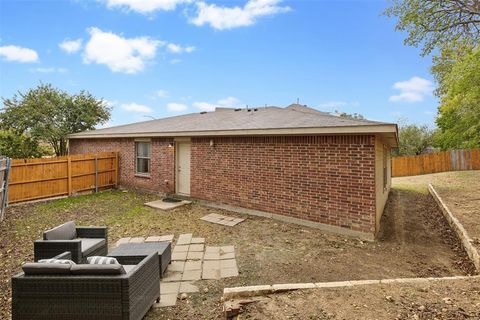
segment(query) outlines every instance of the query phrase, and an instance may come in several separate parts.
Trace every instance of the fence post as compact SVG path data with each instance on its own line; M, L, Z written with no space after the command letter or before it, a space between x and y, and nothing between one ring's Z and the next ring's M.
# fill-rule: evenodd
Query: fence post
M95 154L95 191L97 194L98 190L98 156L99 155Z
M115 152L115 187L118 187L119 183L119 159L118 152Z
M71 161L71 157L69 156L67 156L67 168L68 186L68 196L71 196L73 192L72 189L72 176Z

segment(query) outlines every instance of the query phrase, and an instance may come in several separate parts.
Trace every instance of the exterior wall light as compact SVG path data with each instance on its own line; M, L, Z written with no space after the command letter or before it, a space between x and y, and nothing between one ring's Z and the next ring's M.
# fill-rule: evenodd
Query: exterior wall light
M210 141L210 147L213 147L214 145L214 141L212 138Z

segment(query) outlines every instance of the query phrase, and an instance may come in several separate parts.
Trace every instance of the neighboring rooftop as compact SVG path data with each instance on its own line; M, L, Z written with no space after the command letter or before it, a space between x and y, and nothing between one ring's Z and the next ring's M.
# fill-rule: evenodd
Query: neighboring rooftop
M344 134L377 133L387 135L396 142L397 136L397 128L395 124L375 121L344 118L298 104L293 104L285 108L276 107L242 108L235 109L231 108L218 108L212 112L202 112L152 120L73 134L69 136L70 139L81 138L139 137L204 136L254 135L323 134Z

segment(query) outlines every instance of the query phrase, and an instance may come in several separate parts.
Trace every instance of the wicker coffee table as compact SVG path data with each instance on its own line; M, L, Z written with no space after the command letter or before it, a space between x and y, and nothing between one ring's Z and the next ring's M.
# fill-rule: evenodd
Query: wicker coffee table
M171 242L150 242L148 243L129 243L121 244L108 253L108 256L123 257L124 264L129 264L128 260L129 256L132 260L132 264L136 264L139 258L147 256L153 252L158 252L159 260L160 279L171 261Z

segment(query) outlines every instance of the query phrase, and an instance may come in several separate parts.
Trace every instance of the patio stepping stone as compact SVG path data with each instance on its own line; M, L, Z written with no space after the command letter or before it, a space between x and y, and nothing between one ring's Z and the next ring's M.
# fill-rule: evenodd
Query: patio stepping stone
M182 278L182 273L180 272L166 272L163 277L162 280L162 282L173 282L180 281Z
M187 260L187 252L172 252L171 260L174 261L183 261Z
M172 261L167 267L167 272L170 271L172 271L183 272L185 267L185 261Z
M197 252L189 251L187 255L187 260L200 260L202 259L204 255L203 251L199 252Z
M116 244L117 247L121 244L129 243L131 238L132 237L125 237L127 238L122 238L117 241Z
M172 251L172 262L167 266L167 271L160 283L161 297L159 303L155 304L155 307L175 306L179 294L184 293L195 293L200 291L198 286L194 285L193 282L203 279L214 280L238 276L239 274L237 262L235 258L235 248L233 245L223 246L205 246L205 238L193 238L191 234L181 234L176 241L176 245ZM147 241L157 241L163 239L173 240L173 235L166 236L154 236L147 238ZM235 218L227 217L226 223L233 223ZM222 218L223 216L216 214L212 214L214 218Z
M191 246L187 245L176 245L173 250L172 252L187 252L189 251L189 247Z
M220 274L220 270L218 269L203 269L202 275L202 279L211 280L216 280L220 279L221 275Z
M166 211L169 210L177 208L184 205L192 203L190 202L192 201L183 200L179 202L165 202L162 200L157 200L155 201L148 202L143 204L146 206L150 206L149 207Z
M160 302L154 304L154 307L165 307L174 306L176 305L177 297L178 294L176 293L173 293L169 294L161 294L160 297Z
M132 243L143 243L145 242L145 238L143 237L135 237L131 238L129 242Z
M204 250L204 245L202 244L194 244L190 245L189 251L198 252L203 252Z
M192 234L181 234L178 239L176 245L186 245L190 244L190 243L192 239Z
M191 240L191 244L204 244L205 242L205 238L192 238Z
M225 216L213 213L211 213L199 219L201 220L212 223L220 224L221 225L228 226L232 227L245 220L245 219L238 218Z
M194 293L199 292L199 288L191 283L189 282L182 282L180 285L179 293Z
M173 293L178 294L181 284L180 282L161 282L160 285L160 290L161 294L169 294Z
M184 269L185 271L192 270L201 270L202 268L202 262L200 261L187 261L185 264Z
M182 276L182 281L196 281L201 279L202 270L185 270Z

